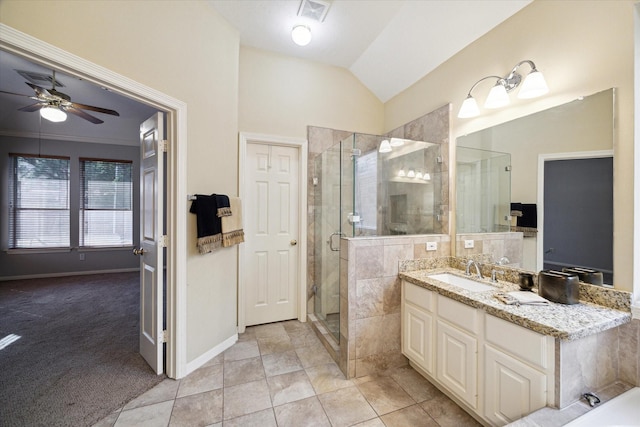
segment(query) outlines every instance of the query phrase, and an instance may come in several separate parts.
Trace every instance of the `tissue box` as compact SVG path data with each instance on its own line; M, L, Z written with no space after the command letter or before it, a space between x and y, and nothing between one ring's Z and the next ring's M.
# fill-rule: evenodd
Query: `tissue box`
M538 290L539 295L553 302L564 304L575 304L579 303L579 279L577 274L550 270L544 270L539 272L538 277Z

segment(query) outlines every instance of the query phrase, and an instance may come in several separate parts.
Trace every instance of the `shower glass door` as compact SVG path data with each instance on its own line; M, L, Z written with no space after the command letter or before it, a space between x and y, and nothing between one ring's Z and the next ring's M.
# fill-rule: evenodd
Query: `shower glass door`
M354 175L354 136L350 136L316 157L314 163L315 172L314 181L315 216L314 227L314 264L315 314L339 344L340 316L340 237L353 237L353 226L349 223L348 216L353 210L354 193L353 189Z

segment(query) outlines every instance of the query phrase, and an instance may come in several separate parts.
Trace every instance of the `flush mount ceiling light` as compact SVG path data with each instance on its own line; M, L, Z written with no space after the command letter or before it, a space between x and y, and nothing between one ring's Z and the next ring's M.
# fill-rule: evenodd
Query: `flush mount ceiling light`
M293 27L291 34L292 39L297 45L301 46L305 46L309 44L311 40L311 32L310 28L304 25L297 25Z
M489 79L495 79L495 84L490 91L485 102L484 107L489 109L502 107L509 104L510 101L508 93L522 84L518 93L518 98L525 99L531 99L546 94L549 90L545 80L542 74L531 60L523 60L516 65L506 77L494 76L495 75L484 77L477 81L471 88L458 113L458 118L468 118L478 116L480 113L476 100L471 93L480 82ZM516 72L522 64L528 64L532 69L522 82L522 75Z
M40 116L52 122L62 122L66 120L67 114L63 111L57 107L52 105L47 106L40 109Z

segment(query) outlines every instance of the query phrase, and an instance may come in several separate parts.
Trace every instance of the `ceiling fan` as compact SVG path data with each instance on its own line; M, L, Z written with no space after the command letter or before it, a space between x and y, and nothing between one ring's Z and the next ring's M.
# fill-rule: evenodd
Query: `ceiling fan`
M31 83L24 82L35 91L35 96L26 95L10 92L0 90L1 93L27 97L37 101L36 103L18 109L19 111L30 112L40 111L41 116L51 121L58 122L66 120L66 112L70 113L96 124L104 123L102 120L82 110L87 110L110 115L119 116L119 113L113 110L72 102L68 95L58 91L55 88L56 82L54 69L51 89L47 89Z

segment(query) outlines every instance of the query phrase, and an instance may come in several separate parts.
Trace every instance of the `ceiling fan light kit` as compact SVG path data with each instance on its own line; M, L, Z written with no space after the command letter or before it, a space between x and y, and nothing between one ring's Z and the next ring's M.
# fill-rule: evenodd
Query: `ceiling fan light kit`
M40 109L40 113L41 117L52 122L62 122L66 120L67 114L63 111L57 107L51 105L47 105Z

